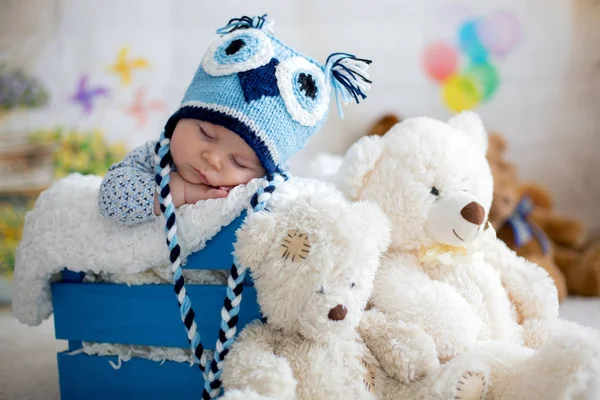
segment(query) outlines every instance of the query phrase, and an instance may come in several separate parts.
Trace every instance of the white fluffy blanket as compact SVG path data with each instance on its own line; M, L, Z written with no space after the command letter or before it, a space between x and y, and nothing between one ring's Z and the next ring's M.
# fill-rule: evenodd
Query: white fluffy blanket
M101 181L101 177L72 174L54 184L40 195L33 210L26 215L22 241L17 250L14 277L14 290L12 302L14 316L23 323L33 326L39 324L52 313L50 282L53 275L65 268L75 271L91 271L95 273L139 273L148 269L169 264L168 249L165 242L164 217L160 216L153 221L132 226L119 225L102 217L97 206L98 191ZM257 179L248 184L234 188L226 198L208 200L192 205L181 206L178 210L178 236L183 258L203 248L208 240L236 218L249 204L250 198L264 181Z

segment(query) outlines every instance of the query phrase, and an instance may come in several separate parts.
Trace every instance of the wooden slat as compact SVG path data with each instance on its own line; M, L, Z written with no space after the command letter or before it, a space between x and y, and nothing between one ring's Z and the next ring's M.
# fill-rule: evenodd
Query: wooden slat
M233 244L236 240L235 232L241 226L246 215L245 210L240 216L234 220L228 225L222 228L220 232L207 242L206 247L200 251L190 254L184 267L186 269L208 269L212 270L221 269L229 270L233 262Z
M119 284L59 282L52 284L52 293L54 310L55 334L57 339L177 347L187 348L189 346L184 326L181 320L177 301L171 284L130 286ZM214 349L221 320L220 312L226 293L226 285L186 285L196 316L196 320L203 345L209 349ZM247 322L261 317L256 300L256 290L252 287L244 287L243 300L239 316L238 333Z
M183 400L190 399L198 400L201 396L204 382L200 369L196 366L190 366L189 364L167 361L163 364L145 359L133 358L127 362L123 362L117 371L107 362L110 360L117 364L117 356L90 356L83 354L69 355L65 351L57 355L61 400L147 399L174 399Z

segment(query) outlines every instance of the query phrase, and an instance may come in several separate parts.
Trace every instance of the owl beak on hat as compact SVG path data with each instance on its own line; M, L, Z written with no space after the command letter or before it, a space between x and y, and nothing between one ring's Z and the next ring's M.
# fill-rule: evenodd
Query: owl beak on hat
M272 58L269 63L255 69L238 73L239 80L246 102L249 103L254 100L257 100L264 96L267 97L272 97L279 96L280 94L275 73L276 68L279 62L276 58Z

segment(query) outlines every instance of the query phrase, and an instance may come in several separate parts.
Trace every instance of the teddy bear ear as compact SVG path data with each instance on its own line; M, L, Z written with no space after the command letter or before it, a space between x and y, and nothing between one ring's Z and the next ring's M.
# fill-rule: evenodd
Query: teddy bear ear
M345 195L354 200L358 200L362 191L368 180L368 175L374 169L382 155L385 147L384 137L378 136L367 136L362 138L352 145L345 155L337 174L334 179L336 185Z
M391 240L391 223L386 215L376 203L368 201L360 201L352 204L352 214L357 217L357 221L363 226L358 226L356 232L362 236L360 237L374 238L377 248L380 253L384 253L387 250Z
M488 136L481 119L479 115L471 111L464 111L451 118L448 122L449 125L454 128L465 133L469 138L473 142L481 149L484 154L487 152L488 144Z

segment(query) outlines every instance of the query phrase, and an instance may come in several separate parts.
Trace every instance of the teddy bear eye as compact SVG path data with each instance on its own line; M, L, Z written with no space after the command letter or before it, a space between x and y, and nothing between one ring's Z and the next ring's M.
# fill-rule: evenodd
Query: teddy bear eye
M317 289L317 293L322 294L324 294L325 293L324 288L322 285L319 289L318 291Z
M355 286L355 282L352 282L349 284L350 288L354 288Z
M432 190L429 192L435 196L439 196L439 194L440 194L438 189L434 186L430 189Z

